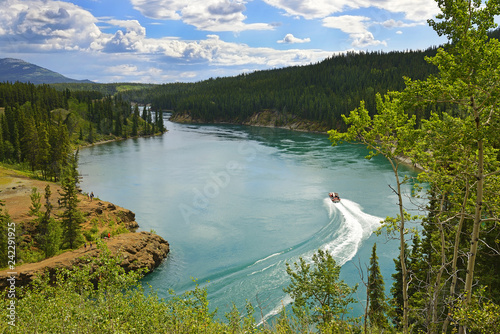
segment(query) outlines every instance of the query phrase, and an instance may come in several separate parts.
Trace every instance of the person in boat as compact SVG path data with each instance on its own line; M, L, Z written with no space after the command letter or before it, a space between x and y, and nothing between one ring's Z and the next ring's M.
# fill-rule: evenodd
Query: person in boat
M340 197L339 197L338 193L334 193L330 192L329 194L329 198L330 197L332 201L340 201Z

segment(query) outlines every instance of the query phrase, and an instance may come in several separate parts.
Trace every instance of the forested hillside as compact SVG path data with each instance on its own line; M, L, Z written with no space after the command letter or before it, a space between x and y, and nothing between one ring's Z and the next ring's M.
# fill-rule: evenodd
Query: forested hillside
M57 254L62 250L73 249L93 239L87 235L83 238L80 229L85 220L77 205L78 184L77 159L76 148L81 145L85 145L104 140L114 140L134 136L158 134L165 131L161 112L152 113L149 109L144 109L141 116L138 105L133 106L119 97L104 96L100 92L86 91L59 91L47 85L37 85L17 82L13 83L0 83L0 163L22 170L39 179L60 182L61 188L57 213L50 201L51 191L49 185L45 190L44 200L45 212L41 212L42 202L42 195L35 189L31 194L32 206L28 215L33 216L32 221L16 221L16 233L11 232L7 233L7 227L13 226L7 210L3 209L4 202L0 200L0 268L6 267L8 260L22 262L38 261ZM7 248L15 239L18 252L13 255ZM7 239L8 233L14 240Z
M33 171L39 173L45 179L58 179L63 166L67 165L67 159L72 150L78 145L90 144L101 140L123 138L140 135L147 135L164 131L161 113L153 113L145 110L141 116L137 107L133 110L129 102L118 97L104 96L100 92L86 91L59 91L47 85L37 85L18 82L14 83L0 83L0 162L5 162L24 165Z
M317 121L331 128L343 128L342 116L357 106L360 100L365 100L369 109L374 110L376 92L384 93L388 90L398 90L404 88L404 76L420 79L426 78L430 73L435 73L436 69L425 61L424 57L436 54L436 49L432 48L425 51L352 53L334 56L316 64L261 71L228 78L212 78L203 82L186 84L165 84L143 91L129 91L123 93L127 98L152 103L159 108L172 110L176 113L189 113L193 119L205 122L243 122L253 114L265 110L273 110L297 116L304 119Z

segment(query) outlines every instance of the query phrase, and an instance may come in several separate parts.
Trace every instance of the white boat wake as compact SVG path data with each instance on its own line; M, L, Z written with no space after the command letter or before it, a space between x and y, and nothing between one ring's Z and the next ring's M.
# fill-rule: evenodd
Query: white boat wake
M360 205L352 201L343 198L340 203L333 203L329 198L325 198L324 203L327 209L330 220L329 224L325 228L318 232L318 238L324 241L320 247L310 248L306 253L299 256L307 262L312 262L312 256L318 248L329 252L341 267L355 256L362 244L380 225L383 219L366 213L362 209ZM261 323L274 316L280 313L282 309L291 303L292 299L287 295L281 300L280 304L267 313L261 321ZM286 261L290 263L298 260L298 257L293 257ZM333 232L334 226L338 228ZM311 246L315 243L311 241Z
M329 213L330 219L333 215L335 210L339 210L344 220L340 225L333 240L325 244L322 248L330 253L336 260L338 265L342 265L354 257L361 245L363 241L367 239L380 225L383 219L363 212L360 205L352 201L343 198L340 203L332 203L328 197L323 200L329 209Z

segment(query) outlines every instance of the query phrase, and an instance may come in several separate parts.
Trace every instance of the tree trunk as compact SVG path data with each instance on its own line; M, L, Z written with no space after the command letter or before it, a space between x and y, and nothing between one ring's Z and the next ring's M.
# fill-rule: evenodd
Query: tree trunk
M401 185L398 174L398 167L391 161L395 175L396 180L397 184L397 194L399 203L398 203L400 211L400 219L401 219L399 231L400 233L400 259L402 278L403 310L403 333L408 334L408 316L409 308L408 291L407 274L407 270L405 258L405 237L404 239L405 231L405 222L404 209L402 200L401 189Z
M466 190L463 201L461 210L459 223L457 229L455 237L454 249L452 263L452 281L450 287L450 295L449 297L451 301L451 306L450 304L449 309L451 309L453 305L453 301L458 277L457 267L458 255L460 239L462 231L463 223L465 219L465 213L467 200L469 196L469 183L467 179L466 184ZM447 328L451 320L450 316L447 316L443 324L442 330L443 334L447 332Z
M466 295L466 305L470 303L472 295L472 288L474 276L474 270L478 247L482 208L484 177L484 155L483 142L482 138L478 138L477 147L478 154L477 172L476 176L477 182L475 211L473 229L471 236L470 250L468 256L467 271L464 291ZM474 98L471 98L471 104L473 108L476 125L476 132L479 137L481 127L479 113L475 106ZM459 332L464 334L464 329L461 325Z
M436 331L438 320L438 301L441 289L441 282L442 276L446 266L446 260L445 237L444 232L443 223L439 217L438 222L440 236L441 250L441 265L438 271L435 282L434 286L434 290L432 294L432 303L431 301L432 309L432 318L430 326L431 333L436 333ZM443 205L445 198L444 194L441 199L440 208L440 212L443 213Z

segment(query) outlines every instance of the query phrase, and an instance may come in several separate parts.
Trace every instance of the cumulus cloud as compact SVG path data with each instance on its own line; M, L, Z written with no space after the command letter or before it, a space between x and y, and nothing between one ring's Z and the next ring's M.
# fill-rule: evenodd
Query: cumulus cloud
M307 38L303 39L297 38L291 34L287 34L282 40L278 40L277 43L293 44L296 43L306 43L310 42L310 38Z
M424 22L420 22L404 23L403 21L399 20L397 21L393 19L390 19L380 23L382 26L389 29L394 28L414 27L420 25L424 25Z
M92 49L108 52L147 52L148 50L145 44L146 38L146 29L140 25L140 23L136 20L119 20L111 19L106 21L106 23L119 28L124 28L124 30L117 30L115 34L102 34L100 39L95 40L91 45Z
M76 50L88 48L93 41L101 35L101 31L96 25L97 19L87 11L71 3L56 1L30 0L23 1L13 0L4 0L0 9L0 38L4 49L28 50L37 49L41 51L60 50Z
M295 17L303 17L307 19L320 19L343 10L347 5L350 2L346 0L336 0L332 1L326 0L304 1L290 0L263 0L268 4L274 7L284 10L287 15Z
M210 62L209 63L214 66L240 66L250 64L268 66L284 66L301 65L322 60L327 57L332 55L332 52L320 50L278 50L270 48L254 48L245 44L225 42L216 35L208 35L207 38L198 42L184 43L179 44L178 52L186 59Z
M0 11L0 51L10 54L19 54L28 55L26 60L30 60L29 54L36 54L33 59L40 59L45 54L46 64L50 61L64 63L69 75L75 66L67 64L65 59L78 59L78 68L85 68L88 75L83 71L77 71L91 80L117 81L139 81L162 82L194 78L203 79L202 71L215 70L221 68L227 69L224 73L239 73L238 68L262 69L272 67L292 66L318 62L332 55L331 51L316 49L301 50L297 49L286 50L252 47L246 44L226 42L213 33L200 40L183 40L175 37L149 38L146 29L138 20L119 20L112 17L96 18L88 11L72 3L48 0L2 0ZM278 24L245 23L245 1L235 0L195 0L187 2L183 0L131 0L136 8L140 8L144 15L161 19L181 20L198 28L211 31L241 31L251 29L272 29ZM286 43L301 43L310 42L309 38L302 39L289 34L279 42ZM195 72L191 66L188 71L179 69L178 64L200 65ZM73 54L56 52L56 51L79 51ZM360 38L360 43L368 41Z
M152 18L162 20L181 20L185 23L194 26L199 30L212 31L234 31L238 32L246 30L269 30L273 29L273 25L265 23L255 23L247 24L244 22L247 17L242 13L246 10L245 1L239 0L193 0L189 1L181 0L130 0L136 10L140 11L143 15Z
M339 29L348 34L353 47L363 47L381 45L386 45L386 42L375 39L373 34L368 28L376 24L389 29L397 27L398 28L411 27L425 24L426 20L433 17L439 12L439 8L434 0L380 0L376 1L370 0L321 0L309 1L287 0L262 0L268 4L284 11L285 15L308 19L322 19L325 27ZM337 15L348 10L364 9L374 8L381 9L388 13L403 14L406 22L399 20L389 19L383 22L371 22L368 18L359 16Z
M322 0L308 1L286 0L263 0L268 4L285 11L286 15L302 17L308 19L321 19L341 12L348 9L354 9L375 7L381 9L394 13L404 13L406 19L414 21L425 21L440 12L434 0L380 0L376 1L370 0Z
M352 42L351 46L361 48L369 46L386 45L386 41L380 41L375 39L373 35L368 29L371 20L368 17L360 16L342 15L344 16L334 16L323 19L323 26L330 28L339 29L349 35Z

